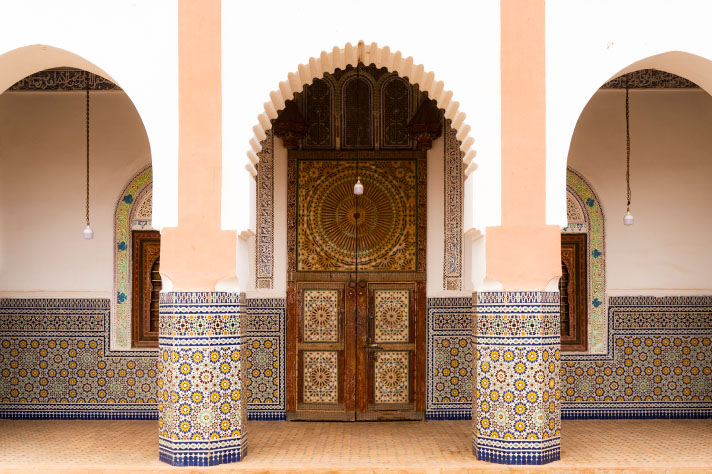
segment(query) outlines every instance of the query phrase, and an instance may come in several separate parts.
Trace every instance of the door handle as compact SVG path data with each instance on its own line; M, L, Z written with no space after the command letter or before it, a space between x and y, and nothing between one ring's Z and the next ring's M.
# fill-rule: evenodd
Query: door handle
M370 345L366 345L362 346L362 349L366 349L372 351L381 351L385 350L383 347L376 344L368 344Z

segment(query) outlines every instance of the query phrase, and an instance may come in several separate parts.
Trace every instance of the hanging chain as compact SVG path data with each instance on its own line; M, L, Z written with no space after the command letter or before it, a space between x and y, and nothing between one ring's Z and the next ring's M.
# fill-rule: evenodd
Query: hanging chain
M361 124L360 101L360 53L357 58L356 75L356 108L357 114L356 118L357 122L356 153L356 161L357 181L360 182L360 146ZM358 233L359 227L358 216L355 219L355 238L356 242L355 265L355 275L357 287L355 292L358 292L358 264L360 247L359 244L359 237ZM357 195L355 195L356 207L358 213L358 204L359 200Z
M629 89L628 84L626 84L625 107L626 129L626 173L627 195L627 211L631 210L630 209L631 198L630 175L630 138L629 115Z
M89 214L90 210L89 197L90 188L89 179L90 174L89 173L90 141L90 105L89 86L87 78L88 74L89 73L85 72L86 98L86 225L89 226L90 222Z

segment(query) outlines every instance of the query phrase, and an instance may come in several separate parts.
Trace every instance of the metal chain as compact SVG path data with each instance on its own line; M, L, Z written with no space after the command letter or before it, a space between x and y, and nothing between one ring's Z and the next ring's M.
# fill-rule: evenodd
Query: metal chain
M631 198L630 175L630 138L629 115L629 88L627 83L626 85L625 106L626 128L626 173L627 195L627 211L631 210L630 209Z
M86 99L86 225L89 226L90 224L89 211L90 213L89 194L90 190L89 177L90 176L89 172L90 142L90 105L89 86L87 78L88 73L85 71Z
M356 161L357 181L360 181L360 142L361 126L360 95L360 50L359 52L356 68L356 108L357 114L356 118L357 122L356 153ZM358 223L358 217L355 218L355 238L356 242L355 265L355 275L357 287L355 292L358 292L358 262L360 246L359 247ZM359 203L358 195L355 195L356 209L358 209L358 201Z

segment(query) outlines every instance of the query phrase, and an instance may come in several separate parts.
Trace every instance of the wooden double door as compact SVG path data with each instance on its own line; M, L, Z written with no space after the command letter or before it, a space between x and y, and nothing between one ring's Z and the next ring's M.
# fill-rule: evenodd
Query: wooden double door
M288 333L292 334L288 347L288 420L423 420L425 393L425 307L423 282L397 282L369 281L366 277L358 280L323 282L293 282L290 294L295 316L289 319Z

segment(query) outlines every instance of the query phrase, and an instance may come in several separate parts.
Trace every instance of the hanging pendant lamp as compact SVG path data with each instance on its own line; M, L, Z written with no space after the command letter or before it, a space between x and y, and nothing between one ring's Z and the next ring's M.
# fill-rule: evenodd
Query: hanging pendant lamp
M90 103L89 92L88 73L85 71L84 75L86 92L86 119L85 123L86 135L86 204L85 208L86 214L86 226L83 232L83 237L86 239L93 239L94 233L90 225L90 220L89 213L90 209L89 192L89 182L90 146Z
M629 115L629 87L626 83L625 102L626 137L626 174L627 196L627 206L626 213L624 217L624 225L631 226L634 222L634 218L630 211L631 198L630 175L630 129L629 124L630 120Z
M361 42L359 45L356 72L356 109L357 113L356 117L357 123L356 150L357 181L354 185L353 191L354 195L359 196L364 194L364 187L360 180L360 171L359 167L360 163L360 137L361 133L360 106L360 96L359 92L360 88L360 72L361 50Z

